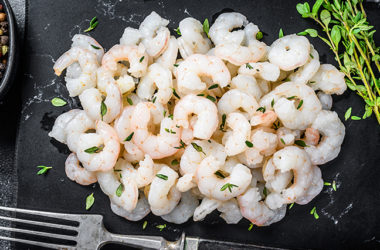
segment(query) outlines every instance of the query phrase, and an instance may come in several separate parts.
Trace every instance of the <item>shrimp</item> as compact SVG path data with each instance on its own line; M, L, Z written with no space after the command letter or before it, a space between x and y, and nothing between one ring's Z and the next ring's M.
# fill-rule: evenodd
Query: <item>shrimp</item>
M306 84L317 72L320 66L319 55L312 45L311 44L311 48L309 58L306 64L297 69L297 71L289 75L288 78L293 82Z
M237 164L233 169L229 176L222 179L216 176L215 173L217 171L221 168L222 164L216 160L216 159L212 154L203 160L197 169L196 174L199 189L201 193L207 197L221 201L225 201L242 194L247 188L250 184L252 176L250 170L245 166L241 164Z
M96 172L98 182L102 191L107 195L108 195L112 204L116 205L129 212L131 212L135 209L138 202L138 189L136 184L133 180L128 177L127 173L124 172L122 159L115 164L115 169L121 170L121 172L117 172L112 168L106 171L102 171ZM122 186L122 191L120 195L115 191Z
M250 122L251 126L259 126L269 127L273 125L273 124L277 119L277 115L274 111L268 110L270 111L264 111L264 113L260 111L256 111L251 118Z
M117 63L117 69L114 71L109 70L102 66L98 68L97 73L97 88L102 92L106 92L106 89L108 85L112 84L116 84L119 88L121 93L124 94L133 90L134 90L136 82L135 82L134 78L129 75L128 74L128 68L122 64L121 63Z
M206 216L212 212L222 204L222 201L217 200L204 197L202 200L201 204L195 209L193 219L195 221L199 221L203 220Z
M150 65L147 72L140 80L137 90L137 95L142 99L150 100L154 99L156 101L160 103L165 104L169 101L172 96L173 91L172 74L170 70L164 67L157 63L153 63L155 64ZM154 93L157 87L158 92L155 95Z
M104 54L104 50L102 46L93 38L89 36L80 34L77 34L73 36L72 41L72 47L76 47L88 50L89 51L96 55L98 63L100 64L101 62L101 60Z
M67 177L71 180L76 182L81 185L89 185L97 182L97 180L96 173L94 172L87 171L87 170L80 166L80 163L75 153L71 153L68 157L65 162L65 170Z
M81 111L77 111L77 113L67 124L64 129L64 133L66 134L66 142L68 147L72 152L76 152L77 151L78 143L78 139L80 135L91 129L95 129L95 122L88 116L84 110L79 110Z
M331 110L333 102L332 96L328 94L325 94L325 93L321 91L317 93L317 96L321 103L323 111L324 110Z
M240 162L250 168L259 168L263 165L262 164L264 157L260 152L260 150L256 148L248 148L247 150L237 156Z
M221 44L216 46L215 51L215 55L222 59L227 61L235 65L240 66L250 62L257 62L265 56L266 52L266 45L262 42L255 40L250 40L247 46L243 46L238 44L232 43L227 43Z
M131 75L135 77L139 77L143 76L146 72L148 64L148 56L145 50L145 48L141 43L139 46L117 45L113 46L103 57L102 62L102 67L109 71L113 72L117 70L117 65L119 61L128 61L130 65L128 71Z
M306 64L310 56L310 47L311 49L310 43L307 38L303 36L299 36L292 34L293 35L288 35L278 39L272 43L271 48L268 55L269 62L278 66L281 70L288 71L293 70Z
M78 158L82 163L85 168L90 171L107 171L113 168L116 162L119 155L120 150L120 146L119 142L118 137L115 130L111 126L104 122L99 120L95 122L96 133L82 134L79 136L76 153ZM88 152L92 148L94 149Z
M319 69L317 73L310 79L309 84L314 90L320 90L327 94L335 94L340 95L344 93L347 88L347 86L344 79L345 75L341 72L334 66L330 64L322 64Z
M167 166L163 166L158 172L156 176L153 180L151 184L148 199L149 205L150 203L152 213L159 216L163 215L168 214L174 210L181 198L181 194L176 187L176 183L178 176L177 172L176 172ZM165 176L168 178L162 179L157 176Z
M167 117L162 120L160 126L160 132L158 135L154 135L148 130L149 122L151 119L151 112L157 110L156 106L152 103L148 102L142 102L137 104L133 112L131 120L131 126L134 133L133 138L133 142L144 152L152 157L152 159L159 159L170 156L176 153L178 149L180 142L181 134L181 130L174 121Z
M294 146L286 146L286 147L278 151L274 154L272 158L266 165L273 165L273 171L271 172L279 171L282 173L293 170L294 180L292 185L282 190L280 194L278 192L270 193L267 197L267 199L271 199L270 196L280 196L280 202L273 203L267 203L267 205L272 205L271 209L277 208L283 204L287 204L292 203L304 196L309 187L310 187L313 176L313 172L311 163L309 158L307 154L304 150ZM268 178L264 175L264 178L267 182Z
M179 126L181 126L186 129L189 128L189 115L193 114L197 114L197 120L193 126L193 136L200 139L210 139L212 135L218 126L218 110L216 106L213 102L206 98L189 94L180 100L175 107L173 112L174 122Z
M193 54L199 53L200 54L204 54L210 50L211 46L211 41L207 37L207 36L203 30L203 25L197 20L191 17L189 17L182 20L179 24L179 28L181 32L181 36L178 41L179 41L179 47L181 55L184 59Z
M178 47L179 47L177 39L173 36L172 35L169 41L167 49L164 52L155 62L172 71L175 66L173 65L176 63L178 52Z
M144 152L136 145L132 142L128 141L123 143L125 144L124 145L123 158L129 162L134 163L138 162L144 159Z
M247 18L243 15L239 13L235 12L228 13L223 13L218 16L214 23L209 30L209 35L214 44L217 45L227 43L240 44L244 41L245 35L244 30L239 30L231 32L234 28L240 28L248 24Z
M263 94L263 93L255 78L253 76L247 75L238 74L238 75L231 79L231 88L240 90L252 96L258 101Z
M134 180L138 188L141 188L150 184L152 181L155 175L154 167L154 163L152 159L149 155L145 155L145 158L139 162L139 167L136 169L129 163L127 161L123 161L119 159L123 165L123 168L128 176L129 177Z
M124 31L122 36L120 39L120 44L123 45L129 45L127 46L133 45L137 45L141 42L142 38L142 35L139 29L135 29L130 27L126 27Z
M184 223L189 220L189 218L193 216L195 209L198 207L199 203L198 199L193 195L191 191L187 191L187 192L181 194L181 199L178 205L168 214L161 216L162 219L171 223L180 224Z
M181 192L185 192L191 188L196 186L196 182L195 177L196 171L200 163L208 156L213 155L216 159L219 162L223 165L227 157L224 146L212 140L209 142L205 140L199 141L201 140L194 140L192 146L187 146L181 158L180 165L180 172L183 176L178 180L177 187ZM203 153L197 151L194 145L201 147Z
M167 27L169 21L159 16L156 12L152 11L151 14L146 17L140 25L139 30L143 38L142 41L147 50L147 53L152 57L157 57L163 53L168 46L168 42L170 38L170 33Z
M74 63L78 62L80 66L82 72L78 78L72 78L66 77L65 79L67 88L71 97L74 97L80 94L86 89L91 88L96 86L96 71L99 66L97 60L96 55L85 49L80 48L76 47L72 47L69 51L65 52L60 58L58 58L53 67L56 75L60 76L63 70Z
M101 93L98 89L94 88L87 89L80 94L79 97L82 106L85 111L91 119L96 120L102 120L108 123L112 122L121 112L123 107L122 100L122 96L119 87L115 84L109 84L106 88L106 97L104 101ZM103 107L107 111L103 115Z
M237 224L243 217L241 213L236 199L232 199L222 203L222 204L218 206L217 210L220 212L221 212L220 217L221 217L225 220L227 224Z
M121 113L115 120L113 126L118 136L120 143L124 143L128 136L132 135L131 121L135 107L136 106L126 106Z
M186 94L198 94L207 88L207 84L203 81L202 81L201 77L208 77L212 79L212 84L217 84L222 88L227 86L231 82L231 77L228 69L222 60L217 57L198 54L193 54L180 63L177 70L177 83L179 92Z
M283 205L279 208L273 210L268 207L262 199L258 187L251 187L242 195L237 197L238 202L242 216L247 219L254 224L258 226L267 226L271 224L275 223L281 220L285 217L286 211L286 205Z
M315 120L311 126L311 128L317 130L322 134L322 139L317 146L311 145L305 148L305 150L310 157L312 164L317 165L325 164L325 163L334 159L338 156L344 139L345 133L345 128L343 124L340 120L336 112L330 111L322 110L317 116Z
M226 123L227 127L232 128L232 133L226 138L225 145L225 150L228 156L232 156L244 152L247 148L246 141L249 140L251 130L251 126L245 116L239 113L231 113L227 115Z
M277 136L275 133L271 133L270 131L266 131L262 128L258 128L251 131L251 141L255 148L259 150L260 154L267 156L272 155L276 150L278 141Z
M140 198L139 198L135 208L131 211L128 211L117 205L112 202L111 203L111 209L113 213L130 221L138 221L142 219L150 213L150 207L148 202L144 195L140 193Z
M283 146L289 145L287 146L294 144L294 142L296 138L297 134L293 131L287 128L283 127L282 127L277 130L278 141L278 145L281 147L285 147Z
M66 143L66 139L67 135L65 131L65 129L67 125L80 111L79 109L73 109L58 116L55 121L52 129L49 133L48 136L53 138L62 143Z
M228 91L221 97L221 98L217 104L219 113L228 115L230 113L238 111L239 109L243 109L248 115L250 117L252 116L259 106L255 98L252 96L240 90L236 89L232 89Z
M274 64L267 62L258 62L256 63L250 62L243 65L239 67L238 73L241 74L250 75L254 77L258 77L263 79L267 81L277 81L280 75L280 70L278 66Z
M284 126L290 129L306 129L314 120L316 116L321 110L322 108L318 98L313 90L305 84L289 82L285 82L263 97L260 101L260 105L266 107L269 111L272 107L271 103L274 102L273 108L281 122Z

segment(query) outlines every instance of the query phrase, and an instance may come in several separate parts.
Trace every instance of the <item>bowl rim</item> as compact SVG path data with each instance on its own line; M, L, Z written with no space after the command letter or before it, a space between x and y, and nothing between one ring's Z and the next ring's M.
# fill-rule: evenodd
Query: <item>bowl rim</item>
M4 9L3 7L4 14L5 12L7 16L9 37L9 44L8 59L3 77L0 82L0 98L4 97L4 96L8 90L12 82L13 78L13 72L15 67L16 55L16 37L15 22L13 13L10 5L8 1L9 0L0 0L0 4L2 1Z

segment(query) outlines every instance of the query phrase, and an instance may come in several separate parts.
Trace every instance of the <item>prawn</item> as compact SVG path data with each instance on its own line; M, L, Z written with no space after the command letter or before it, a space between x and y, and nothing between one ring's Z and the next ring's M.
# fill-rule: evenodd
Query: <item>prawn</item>
M65 172L67 176L70 180L74 181L81 185L89 185L97 182L97 179L96 174L97 173L88 171L81 166L79 161L75 153L71 153L68 157L65 162Z

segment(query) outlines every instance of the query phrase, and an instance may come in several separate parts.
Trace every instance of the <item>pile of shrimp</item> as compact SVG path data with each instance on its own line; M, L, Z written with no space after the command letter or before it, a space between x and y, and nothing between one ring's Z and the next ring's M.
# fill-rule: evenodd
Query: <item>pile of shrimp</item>
M54 71L59 76L66 69L66 86L71 97L78 96L83 109L74 109L59 115L49 136L67 145L72 152L66 160L65 169L68 178L82 185L89 185L98 182L102 190L110 199L110 205L113 213L132 221L139 221L151 212L169 222L180 224L189 220L200 221L216 209L228 224L236 224L244 217L257 226L266 226L279 221L285 216L287 203L307 204L322 191L323 182L319 166L338 157L346 130L335 111L331 111L333 94L342 94L346 89L344 77L332 64L320 64L318 53L306 37L293 34L280 37L269 46L255 38L260 29L241 14L232 12L219 15L206 34L200 21L188 16L179 23L180 37L171 36L167 26L169 21L152 12L141 24L138 29L127 27L119 42L105 53L103 47L91 37L79 34L74 36L71 48L55 62Z

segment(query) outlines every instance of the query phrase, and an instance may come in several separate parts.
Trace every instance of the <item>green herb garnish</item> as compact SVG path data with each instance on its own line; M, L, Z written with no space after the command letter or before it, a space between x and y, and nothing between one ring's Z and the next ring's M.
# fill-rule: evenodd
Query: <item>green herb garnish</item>
M352 107L350 107L350 109L349 107L345 113L345 119L346 121L350 118L352 110Z
M51 102L53 106L60 107L66 105L67 103L66 101L60 98L56 97L52 99Z
M102 145L98 147L96 146L91 147L84 150L84 152L91 154L96 153L98 153L102 151L104 147L104 145Z
M86 210L89 210L93 205L95 200L94 195L92 192L90 195L86 197Z
M173 90L173 95L179 99L180 99L180 97L176 92L175 88L171 89Z
M218 177L222 179L226 178L225 177L223 173L219 170L214 173L214 174Z
M97 50L101 49L101 48L96 46L92 44L91 43L91 47Z
M196 151L199 152L203 153L205 156L206 154L203 150L201 146L197 145L197 144L192 142L191 144Z
M179 164L179 161L176 159L175 159L171 161L171 165L173 165L174 166Z
M245 141L245 144L250 148L252 148L254 146L253 143L249 141Z
M145 220L142 227L144 231L147 226L148 222L146 221Z
M168 181L168 176L166 175L160 174L156 174L156 178L157 177L166 181L167 179Z
M260 30L256 35L256 39L259 40L261 40L263 38L263 34Z
M104 101L104 99L101 103L100 108L101 120L103 120L103 117L106 115L107 111L107 107Z
M91 31L96 28L99 22L98 21L96 16L91 19L89 28L88 28L83 32L87 32Z
M262 111L260 112L265 113L266 109L265 107L260 107L255 111Z
M144 60L145 56L142 56L139 61L140 63Z
M279 38L282 38L284 35L282 28L280 28L279 33Z
M161 232L165 227L166 229L166 224L162 224L164 225L157 225L156 228L158 228Z
M180 142L180 146L176 147L173 147L177 149L185 148L185 144L181 139Z
M213 96L207 95L206 98L213 102L217 101L216 100Z
M295 140L295 142L294 143L299 146L303 147L307 147L306 143L302 140Z
M246 63L246 68L250 69L254 69L253 68L249 63Z
M50 169L52 169L52 167L49 167L41 165L36 167L40 169L37 173L37 175L42 175L46 173L48 173L46 172Z
M226 114L223 114L222 117L222 122L219 128L222 132L225 132L224 128L225 126L226 118Z
M225 191L227 189L231 192L232 192L232 188L235 187L239 187L237 185L229 183L227 183L221 187L220 191Z
M123 191L124 191L124 185L121 183L116 190L116 196L119 197L121 196Z
M208 38L209 36L209 22L207 18L206 18L203 23L203 30L206 34Z
M131 134L126 137L124 141L131 141L132 138L134 134L134 132L131 133Z
M219 86L218 84L214 84L212 85L207 89L210 90L220 87Z
M300 109L301 108L303 104L303 100L301 100L298 105L297 108L298 109Z
M248 228L248 231L251 231L253 227L253 224L251 222Z

